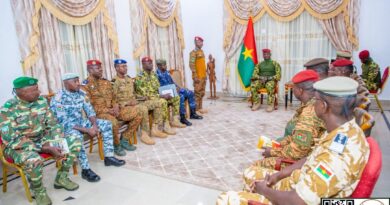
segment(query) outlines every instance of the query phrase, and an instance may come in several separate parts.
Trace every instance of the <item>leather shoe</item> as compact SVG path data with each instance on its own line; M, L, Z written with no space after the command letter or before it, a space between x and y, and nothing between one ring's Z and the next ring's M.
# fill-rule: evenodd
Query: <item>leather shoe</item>
M94 172L90 169L83 169L82 172L82 178L88 181L89 182L96 182L100 181L100 177Z
M118 167L124 165L125 163L125 161L123 160L118 159L114 157L106 157L105 156L104 161L105 166L112 166L110 165Z
M194 108L192 111L191 109L190 118L191 119L203 119L203 117L197 114Z

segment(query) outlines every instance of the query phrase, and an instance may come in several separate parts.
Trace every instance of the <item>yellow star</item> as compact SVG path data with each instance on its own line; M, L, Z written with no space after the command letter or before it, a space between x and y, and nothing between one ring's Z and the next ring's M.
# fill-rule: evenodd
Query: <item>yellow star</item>
M252 59L253 59L253 56L252 55L253 49L247 49L245 46L245 50L242 54L244 55L244 59L245 61L248 57Z

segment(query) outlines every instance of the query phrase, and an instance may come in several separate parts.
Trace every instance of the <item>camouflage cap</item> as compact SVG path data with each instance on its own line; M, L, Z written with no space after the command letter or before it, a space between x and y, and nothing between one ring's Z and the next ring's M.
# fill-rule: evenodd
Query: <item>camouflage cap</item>
M72 79L77 78L79 78L79 75L76 73L65 73L62 77L62 79L63 81Z
M22 88L30 86L36 85L38 81L38 79L26 76L22 76L17 78L13 81L13 85L15 89Z
M348 77L334 76L336 77L329 77L325 79L319 81L314 84L313 86L316 90L329 95L339 97L343 97L357 94L357 92L358 82Z
M160 64L166 64L166 60L162 59L158 59L156 60L156 64L162 65Z
M336 53L336 56L341 57L348 58L352 58L352 56L351 52L347 51L343 51L345 50L341 51L337 51Z

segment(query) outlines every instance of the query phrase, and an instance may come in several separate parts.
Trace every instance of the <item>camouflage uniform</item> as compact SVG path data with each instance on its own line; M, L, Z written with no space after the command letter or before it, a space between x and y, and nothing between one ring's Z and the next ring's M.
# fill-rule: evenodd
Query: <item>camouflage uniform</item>
M152 72L149 75L147 72L141 71L137 76L135 82L135 89L136 95L141 97L144 96L150 98L141 104L145 106L150 110L153 110L154 123L158 125L162 125L163 121L167 120L167 106L168 104L166 100L159 97L159 89L160 85L156 74Z
M70 92L66 90L61 90L51 99L50 108L60 123L63 125L65 134L70 134L74 135L78 137L80 141L83 141L84 134L73 128L76 126L87 128L91 128L92 126L91 122L83 117L83 110L88 118L97 116L84 91ZM96 121L100 132L102 133L103 147L105 157L110 157L114 156L113 151L113 138L112 125L110 121L106 120L97 119ZM90 169L90 168L86 152L84 146L82 146L80 153L78 156L79 161L82 169Z
M252 78L262 78L267 80L263 83L259 80L252 81L251 84L251 90L252 100L253 104L256 104L260 102L258 94L258 90L264 88L266 88L267 92L267 104L269 105L273 104L275 98L274 94L275 88L277 81L279 81L281 77L281 69L280 64L273 60L269 59L270 60L265 60L260 63L256 65L253 73Z
M359 107L362 103L366 104L367 109L370 103L370 101L368 97L369 95L369 90L368 90L366 85L363 79L358 75L354 73L353 72L350 77L355 80L359 83L359 85L357 89L357 103Z
M189 65L191 70L192 70L192 77L193 81L196 77L199 81L200 82L193 82L194 89L195 93L196 105L197 106L196 110L198 110L202 109L202 98L203 98L205 94L206 80L206 64L205 57L204 53L202 49L193 49L195 50L191 51L189 61L190 61Z
M366 85L368 90L376 90L380 87L381 83L381 78L380 69L378 65L378 64L375 63L371 57L370 56L367 62L362 64L362 77Z
M270 152L271 157L269 157L258 161L252 166L258 166L271 169L274 169L276 162L278 158L282 158L294 160L298 160L309 155L313 148L317 146L319 139L322 135L325 130L324 124L322 120L317 117L315 113L314 106L315 100L311 99L310 101L298 108L294 117L295 119L295 124L290 135L287 136L280 141L282 147L276 148L272 148Z
M362 131L353 119L345 123L328 134L326 131L321 138L319 144L307 158L301 169L294 170L291 176L283 179L274 185L272 188L279 191L290 191L295 190L299 197L307 204L320 204L320 199L329 197L336 198L342 198L349 197L357 186L363 170L368 160L369 152L369 146ZM229 204L232 205L246 205L249 200L254 200L266 204L271 204L264 196L254 193L229 191L220 195L217 201L217 205ZM274 173L277 171L258 167L257 171L249 170L245 170L250 172L244 174L251 177L245 179L245 189L249 191L249 185L255 180L259 180L264 179L265 175ZM340 151L333 151L334 143L344 148Z
M134 90L134 81L128 76L124 76L126 77L122 79L117 76L112 79L114 95L115 100L120 106L120 112L119 119L125 121L134 121L137 127L141 124L141 129L147 132L151 131L150 130L148 122L149 122L148 113L148 108L142 104L138 104L134 106L126 106L132 100L136 100ZM123 138L127 140L131 137L133 133L128 131L123 133Z
M5 156L13 159L14 163L22 167L30 183L32 189L37 193L39 193L44 190L42 183L42 178L43 160L39 154L44 144L52 140L56 140L64 137L62 125L58 124L48 106L46 99L41 97L36 101L31 103L21 100L17 96L15 98L8 100L0 110L0 133L5 147L4 152ZM62 161L62 165L58 172L68 173L69 169L73 165L74 159L78 154L81 148L81 143L77 137L73 135L67 135L65 138L69 148L69 152L66 157L66 159Z

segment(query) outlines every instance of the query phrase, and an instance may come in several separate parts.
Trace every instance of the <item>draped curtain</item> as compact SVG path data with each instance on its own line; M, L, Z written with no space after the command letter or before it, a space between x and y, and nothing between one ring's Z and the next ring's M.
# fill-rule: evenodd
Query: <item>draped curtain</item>
M272 58L279 61L282 67L282 76L281 85L292 77L294 73L298 72L302 67L303 63L311 58L318 57L330 58L334 56L336 50L346 50L351 51L358 48L358 40L355 34L358 34L359 0L224 0L224 41L223 46L225 54L223 82L223 90L234 95L240 95L244 94L237 77L237 60L242 42L246 29L248 17L252 16L254 23L256 39L257 49L260 50L265 47L269 47L273 50L273 54ZM283 89L279 89L281 94Z
M183 82L185 86L184 71L184 61L183 57L184 41L181 20L181 9L179 0L129 0L130 4L131 23L133 46L134 46L133 55L134 59L140 60L143 56L149 56L155 60L161 58L166 60L168 69L175 69L181 71Z
M112 20L114 15L114 7L113 0L11 0L22 59L21 62L25 74L38 78L40 88L43 93L55 92L62 87L61 78L62 74L69 71L78 72L85 78L85 71L81 71L85 64L85 58L99 58L103 63L104 71L104 75L110 79L114 70L112 63L114 56L118 54L118 44L114 21ZM74 49L87 44L91 44L83 49L89 49L85 51ZM81 57L76 57L81 53L85 54Z

